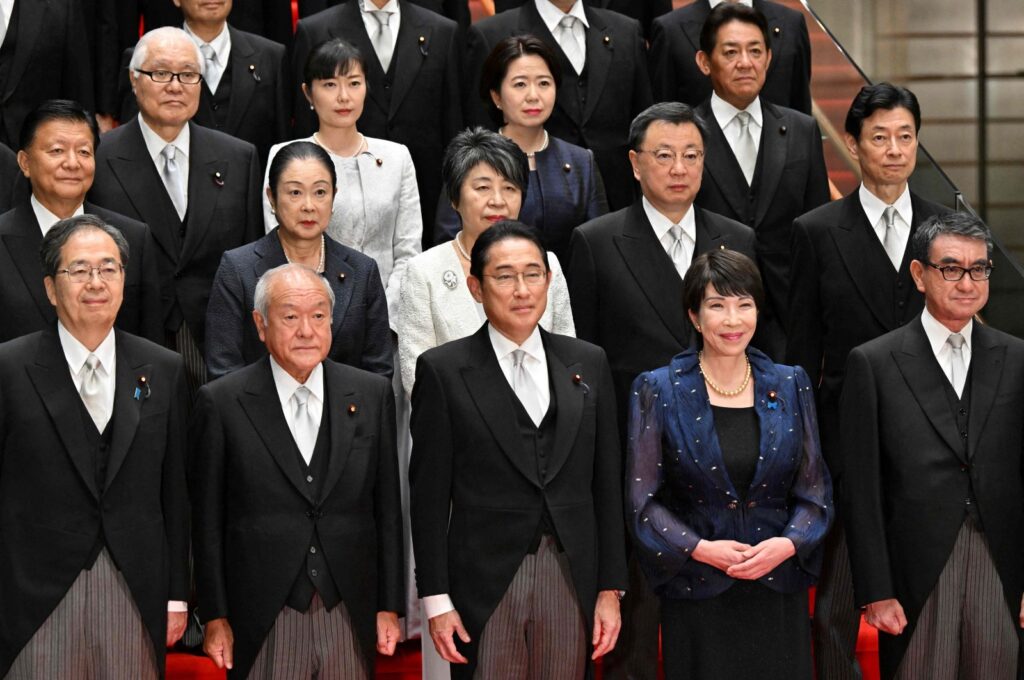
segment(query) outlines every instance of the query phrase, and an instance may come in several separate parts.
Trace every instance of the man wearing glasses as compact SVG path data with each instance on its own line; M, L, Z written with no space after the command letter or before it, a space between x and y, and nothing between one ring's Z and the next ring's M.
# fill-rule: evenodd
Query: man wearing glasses
M413 541L417 559L417 584L437 652L451 664L452 678L538 677L582 680L590 662L614 648L620 626L619 597L627 582L620 454L611 377L604 352L590 344L544 331L537 325L544 312L551 275L538 233L523 224L506 220L484 231L473 246L468 287L488 320L474 335L429 350L419 357L412 399L411 509Z
M132 55L129 74L140 116L105 135L97 151L96 178L88 197L98 204L148 224L158 247L161 281L164 289L163 320L166 345L184 354L191 390L206 381L203 347L207 298L222 253L256 239L263 233L259 163L254 145L190 122L198 107L204 62L197 46L183 30L165 26L143 35Z
M124 296L125 268L130 265L128 245L121 232L91 214L58 221L42 239L40 277L58 320L47 328L0 345L0 591L4 624L0 629L0 676L14 680L38 678L129 678L153 680L163 676L164 650L181 636L186 624L185 599L188 594L188 503L184 465L186 397L184 367L180 356L151 342L112 328Z
M912 236L910 270L916 287L924 296L924 311L907 325L851 350L840 405L841 421L842 505L850 551L856 605L863 608L866 622L878 629L882 677L909 680L965 678L1011 680L1017 677L1024 584L1024 474L1024 390L1024 342L981 323L974 317L988 302L992 241L986 225L969 213L953 213L929 218Z
M634 118L629 131L629 159L643 195L632 206L592 220L573 231L567 277L578 337L601 346L607 352L615 388L620 432L624 434L630 384L639 373L667 364L672 357L690 345L694 332L682 302L682 278L694 257L711 249L730 248L754 258L754 232L748 227L692 205L701 185L706 135L703 122L687 104L668 102L653 105ZM649 591L637 564L631 560L631 586L623 604L623 644L603 666L616 668L614 677L656 678L658 641L657 599Z

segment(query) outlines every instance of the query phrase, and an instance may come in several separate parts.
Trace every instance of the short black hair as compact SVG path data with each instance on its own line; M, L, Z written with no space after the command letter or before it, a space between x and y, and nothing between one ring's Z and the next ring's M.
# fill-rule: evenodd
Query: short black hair
M99 147L100 139L99 129L95 117L77 101L64 99L50 99L42 102L27 115L22 124L19 137L19 150L26 150L32 145L39 127L48 122L57 120L87 125L92 133L94 150Z
M852 101L845 120L845 131L859 141L864 119L868 118L879 110L893 110L897 108L905 108L911 113L914 120L915 132L919 132L921 125L921 112L917 97L909 89L886 82L863 86Z
M312 87L313 80L326 80L350 73L354 65L358 65L365 75L367 70L365 60L360 50L350 43L340 38L335 38L318 44L309 54L304 65L304 82L307 88Z
M458 205L462 186L472 168L481 163L489 165L503 177L519 188L524 203L529 181L529 163L525 154L515 142L497 133L480 127L463 130L455 136L448 145L442 164L442 180L446 196L453 207Z
M549 260L540 235L536 229L516 220L503 220L486 229L477 237L471 253L470 274L482 282L485 267L488 260L488 253L493 246L502 241L512 239L522 239L534 243L541 255L545 271L550 271Z
M61 251L69 239L80 231L89 230L95 230L107 234L114 242L118 249L122 267L128 267L129 245L120 230L108 224L99 217L91 214L83 214L59 221L44 235L40 248L40 254L44 277L55 278L60 265Z
M561 70L556 54L548 45L535 35L525 34L505 38L497 43L484 62L479 87L479 97L489 105L491 115L497 125L503 122L502 112L495 107L490 92L500 92L501 86L507 75L509 67L513 61L525 56L538 56L544 61L552 76L556 90L561 86Z
M645 140L647 130L652 123L660 121L676 125L690 123L696 126L700 135L702 143L706 143L707 135L707 125L691 106L681 102L661 102L652 105L637 115L630 124L628 142L629 148L638 152Z
M758 310L763 309L764 299L764 289L760 273L756 265L748 256L735 250L723 249L716 249L705 252L694 259L683 279L683 304L688 311L698 314L709 283L721 296L748 296L752 298Z
M709 13L702 27L699 39L700 50L710 56L717 44L717 34L721 27L729 22L736 21L754 25L761 31L766 48L770 50L771 46L768 23L766 18L762 12L754 8L738 3L722 2Z
M281 176L286 168L292 161L309 159L319 161L330 174L332 185L337 192L337 172L333 161L327 151L317 144L307 141L296 141L285 145L278 149L268 169L268 185L275 199L277 198L278 186Z
M993 243L990 230L981 219L969 212L951 212L945 214L935 215L928 218L917 228L911 238L910 247L912 258L920 262L925 263L930 261L930 248L935 239L944 235L955 236L982 241L986 244L987 256L991 260L993 249Z

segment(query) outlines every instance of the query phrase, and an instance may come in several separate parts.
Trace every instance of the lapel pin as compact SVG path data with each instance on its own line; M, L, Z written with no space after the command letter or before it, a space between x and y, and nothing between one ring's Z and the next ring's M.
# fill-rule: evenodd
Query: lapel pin
M376 162L377 167L381 167L383 164L383 159L378 157L378 158L375 159L375 164Z
M787 128L785 125L781 125L779 129L779 134L785 136L787 133Z
M215 185L219 188L223 187L225 183L222 174L219 170L213 173L212 179Z
M340 282L344 282L346 278L346 274L343 272L339 272L338 274L338 278Z
M776 391L770 390L767 394L767 408L771 410L777 410L779 406L779 401Z
M446 270L442 275L442 282L449 290L453 290L457 287L458 283L458 278L455 272L451 270Z
M256 68L255 64L251 64L248 66L248 70L253 79L257 82L261 82L261 78L256 72Z
M777 36L776 37L780 36L781 32L781 28L777 26L776 26L772 29L774 36Z
M584 382L581 374L577 373L572 375L572 380L574 384L580 386L584 391L585 396L589 394L590 389L588 385Z
M572 169L572 167L570 163L565 163L562 168L565 173L570 173Z
M347 410L349 414L350 415L354 415L356 414L358 410L356 404L352 403L348 405Z
M602 40L603 44L607 47L611 47L611 40L610 36L606 35L605 35Z
M134 391L133 399L138 400L143 400L150 397L151 389L146 376L141 374L138 379L138 384Z
M426 38L424 35L420 35L418 38L419 51L424 57L428 55L428 51Z

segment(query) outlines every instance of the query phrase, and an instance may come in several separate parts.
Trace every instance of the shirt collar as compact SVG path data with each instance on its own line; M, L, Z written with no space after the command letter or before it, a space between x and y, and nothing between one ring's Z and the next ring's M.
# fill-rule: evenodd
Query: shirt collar
M553 34L562 18L567 14L575 17L580 20L585 27L589 28L589 23L584 9L582 0L576 0L569 12L564 13L557 7L548 0L535 0L535 6L539 14L549 31Z
M400 15L400 6L398 0L389 0L384 6L380 8L380 11L386 11L391 13L394 15ZM361 11L365 14L373 11L377 11L377 7L373 3L368 0L359 0L359 4Z
M938 356L945 345L948 338L952 332L950 329L943 325L932 316L926 307L922 312L921 317L921 322L934 355ZM973 327L973 318L967 322L967 324L959 332L964 338L967 349L971 350Z
M723 99L714 92L712 92L710 105L713 114L721 129L724 130L741 110ZM762 108L759 97L756 97L745 110L750 114L753 122L760 128L763 124L763 119Z
M154 131L147 124L140 113L138 117L141 132L148 152L155 164L160 164L159 158L163 150L168 144ZM182 128L177 137L169 143L176 147L177 151L183 155L187 161L189 155L190 141L190 126L187 122Z
M663 214L644 196L642 199L642 204L645 212L652 227L656 238L661 241L675 223L670 220ZM679 223L685 233L696 243L695 212L691 205Z
M109 330L107 335L93 352L88 349L64 327L58 319L57 326L58 336L67 362L72 373L78 375L81 371L89 355L93 354L99 359L102 369L106 374L111 375L114 366L116 342L113 327Z
M44 236L61 219L50 211L38 201L34 194L30 198L30 203L40 228ZM79 205L73 213L72 217L79 216L84 214L84 205Z
M859 187L858 194L862 208L871 226L875 227L881 220L885 209L888 205L866 188L863 183ZM912 223L912 202L910 196L909 185L907 185L902 193L893 204L899 216L908 226Z
M522 349L526 355L544 363L546 357L540 332L539 325L535 327L532 333L522 344L518 345L505 336L492 325L488 323L488 332L492 346L499 360L506 358L515 350Z
M212 40L208 43L213 49L218 62L222 67L226 66L227 60L230 54L231 45L230 34L226 21L221 32ZM184 22L183 29L200 49L206 42L192 31L187 22Z
M710 5L711 9L713 9L724 2L735 2L744 5L748 7L752 7L752 0L710 0Z
M280 401L285 408L297 388L302 385L306 386L313 396L319 400L321 404L325 404L324 393L323 368L322 362L313 368L305 383L300 383L281 367L272 356L269 356L272 374Z

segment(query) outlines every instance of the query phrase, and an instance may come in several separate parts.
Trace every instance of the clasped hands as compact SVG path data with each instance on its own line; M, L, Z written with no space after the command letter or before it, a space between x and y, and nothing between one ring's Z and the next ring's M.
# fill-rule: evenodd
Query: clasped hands
M790 539L783 537L774 537L763 541L753 546L733 540L701 540L694 549L691 558L710 565L724 572L732 578L747 580L756 580L769 573L785 560L796 554L795 546Z

